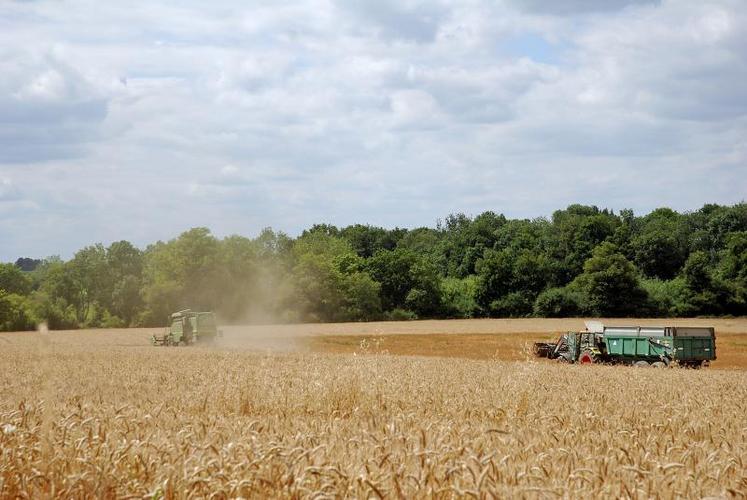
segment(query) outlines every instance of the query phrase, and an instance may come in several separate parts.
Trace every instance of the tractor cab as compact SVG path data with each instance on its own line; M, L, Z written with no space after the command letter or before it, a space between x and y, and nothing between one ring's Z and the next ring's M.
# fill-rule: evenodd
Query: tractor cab
M606 355L606 347L603 335L597 332L587 330L579 332L569 332L561 335L557 341L553 343L534 343L534 349L535 355L572 363L577 361L586 362L593 362L600 357Z

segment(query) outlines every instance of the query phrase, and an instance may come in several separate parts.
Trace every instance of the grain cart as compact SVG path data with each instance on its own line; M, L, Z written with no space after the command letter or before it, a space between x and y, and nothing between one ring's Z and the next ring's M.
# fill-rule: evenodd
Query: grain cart
M605 326L598 322L587 322L587 329L580 332L571 332L561 335L557 342L551 343L538 342L534 344L534 352L536 356L574 363L603 363L663 367L675 363L681 366L696 368L708 365L710 361L716 359L714 327L638 326Z
M200 343L207 343L215 341L217 337L221 336L221 332L217 329L214 314L211 312L196 312L186 309L172 314L169 318L169 325L162 336L153 335L150 342L154 345L180 346Z

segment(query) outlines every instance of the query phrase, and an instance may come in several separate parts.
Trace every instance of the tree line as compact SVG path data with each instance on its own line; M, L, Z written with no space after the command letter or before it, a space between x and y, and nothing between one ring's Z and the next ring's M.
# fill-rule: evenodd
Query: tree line
M26 258L0 265L0 331L33 329L43 321L52 329L165 325L170 312L186 308L215 311L224 323L398 320L418 318L743 315L747 313L747 203L730 206L706 205L697 211L682 213L663 207L641 217L626 209L617 213L594 206L572 205L548 218L512 219L489 211L475 217L452 213L434 227L391 229L358 224L340 228L325 223L312 226L295 239L267 228L256 239L233 235L219 240L206 228L194 228L167 242L159 241L142 250L126 241L83 247L68 261L55 257L38 260Z

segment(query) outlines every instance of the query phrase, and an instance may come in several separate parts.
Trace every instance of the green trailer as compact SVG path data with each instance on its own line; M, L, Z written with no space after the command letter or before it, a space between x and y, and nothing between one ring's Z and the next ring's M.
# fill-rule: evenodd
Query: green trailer
M169 325L163 335L153 335L150 342L154 345L162 345L179 346L213 342L222 334L217 328L214 314L211 312L197 312L187 309L172 314L169 318Z
M716 358L715 331L713 327L640 326L605 326L597 322L588 322L586 331L564 333L556 343L535 343L534 350L537 356L575 363L597 363L624 364L640 366L667 366L674 363L680 366L697 368L707 365Z
M674 361L683 366L698 367L703 366L716 359L715 331L712 327L683 327L667 326L665 327L604 327L603 337L607 358L616 362L631 364L643 361L650 364L660 362L667 364Z

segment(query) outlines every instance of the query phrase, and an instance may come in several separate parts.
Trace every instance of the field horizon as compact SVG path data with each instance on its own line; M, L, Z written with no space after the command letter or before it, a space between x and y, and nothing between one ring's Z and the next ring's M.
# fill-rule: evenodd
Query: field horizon
M516 361L531 359L531 346L534 341L555 341L562 332L583 330L585 320L601 321L608 325L628 326L633 325L714 326L717 338L717 357L710 368L747 369L747 317L733 318L550 318L470 319L359 322L232 325L220 326L224 336L214 345L200 349L237 350L284 353L295 352L353 354L374 350L378 352L396 355ZM131 347L150 347L150 335L163 333L164 327L140 328L57 330L50 332L49 343L64 345L85 345ZM0 343L26 342L36 336L39 332L0 332Z

